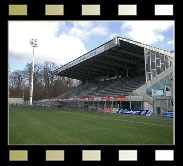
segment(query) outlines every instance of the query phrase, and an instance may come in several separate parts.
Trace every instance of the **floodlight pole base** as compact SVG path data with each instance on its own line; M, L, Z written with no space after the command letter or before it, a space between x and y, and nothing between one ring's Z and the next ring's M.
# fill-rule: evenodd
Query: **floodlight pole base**
M32 97L30 97L30 100L29 105L32 105Z

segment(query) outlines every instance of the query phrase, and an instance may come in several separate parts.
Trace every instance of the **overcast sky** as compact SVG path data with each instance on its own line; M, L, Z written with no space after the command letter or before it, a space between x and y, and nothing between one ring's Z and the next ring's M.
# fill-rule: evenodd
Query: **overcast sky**
M174 21L110 21L75 21L73 22L69 21L63 22L65 21L9 21L9 63L10 71L19 70L24 69L26 63L32 61L32 52L33 50L30 44L30 39L34 38L38 40L38 46L35 50L35 63L42 63L45 61L52 61L58 63L59 65L67 63L93 49L110 40L115 36L123 37L134 40L160 48L165 49L169 51L173 49L174 29Z

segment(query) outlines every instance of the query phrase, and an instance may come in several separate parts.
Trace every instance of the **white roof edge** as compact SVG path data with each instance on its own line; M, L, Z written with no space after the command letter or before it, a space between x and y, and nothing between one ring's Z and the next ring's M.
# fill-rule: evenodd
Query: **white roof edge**
M56 73L58 73L68 68L70 68L69 64L74 63L72 62L76 61L81 58L94 51L101 48L102 47L106 44L112 41L113 42L115 46L120 44L119 41L119 40L123 40L124 41L138 46L141 47L148 49L153 50L157 52L159 52L165 55L167 55L171 57L174 57L174 53L169 51L158 48L145 44L135 41L129 39L123 38L119 36L117 37L115 37L107 42L92 50L77 58L70 62L65 64L59 68L57 70L56 68Z
M158 48L145 44L135 41L120 37L118 37L118 39L128 42L141 47L152 50L158 52L159 52L166 55L173 57L174 57L174 53L170 51L165 50Z

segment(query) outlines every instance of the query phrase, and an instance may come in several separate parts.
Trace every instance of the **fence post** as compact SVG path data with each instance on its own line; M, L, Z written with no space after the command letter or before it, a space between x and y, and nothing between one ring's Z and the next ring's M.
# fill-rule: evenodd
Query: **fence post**
M84 110L84 100L83 102L83 112Z
M99 99L98 101L98 113L99 111Z
M130 100L130 110L131 108L131 98Z
M105 99L104 109L104 113L105 113L106 105L106 101Z
M95 107L94 103L94 99L93 102L93 111L94 109L94 105Z

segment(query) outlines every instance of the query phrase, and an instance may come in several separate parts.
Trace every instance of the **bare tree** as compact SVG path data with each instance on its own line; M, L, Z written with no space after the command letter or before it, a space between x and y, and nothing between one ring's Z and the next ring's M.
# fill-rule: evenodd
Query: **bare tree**
M33 101L36 101L42 99L48 99L57 97L66 92L78 86L80 82L78 80L74 80L69 78L61 77L54 76L51 74L53 70L57 69L59 67L56 63L47 61L41 64L35 64L34 70L33 97ZM10 72L9 77L9 86L10 96L22 96L23 92L25 100L29 100L29 98L30 92L29 92L31 77L32 68L32 64L27 62L26 66L23 71L18 71Z

